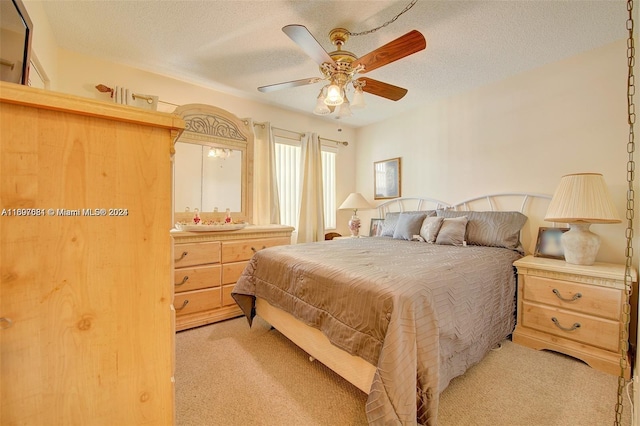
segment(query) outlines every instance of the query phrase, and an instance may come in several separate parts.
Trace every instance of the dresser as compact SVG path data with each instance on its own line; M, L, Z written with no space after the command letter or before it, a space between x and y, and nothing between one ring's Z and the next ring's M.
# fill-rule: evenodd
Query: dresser
M171 247L171 149L185 122L177 116L0 82L0 338L0 425L171 425L174 421L174 326Z
M620 375L620 335L623 325L622 308L625 297L624 275L625 271L624 265L600 263L588 266L570 264L560 260L527 256L513 263L518 273L517 323L513 336L513 342L536 349L547 349L563 353L579 359L596 369L616 375ZM637 298L633 297L631 314L630 335L633 343L635 338ZM637 273L633 269L633 294L637 294ZM630 367L625 372L630 378Z
M231 293L236 282L253 254L260 250L270 247L290 244L293 228L285 225L268 225L262 226L250 225L242 229L231 231L197 232L171 231L174 242L173 254L174 260L174 304L176 312L176 331L182 330L240 316L242 312L233 299Z

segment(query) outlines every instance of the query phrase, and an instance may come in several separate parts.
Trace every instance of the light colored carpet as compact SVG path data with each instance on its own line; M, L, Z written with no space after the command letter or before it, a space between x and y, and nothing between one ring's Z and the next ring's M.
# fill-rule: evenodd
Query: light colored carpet
M365 409L366 395L318 362L310 362L306 354L258 317L250 330L244 317L176 333L176 426L295 425L366 425ZM439 425L516 426L589 426L611 425L614 421L617 386L617 377L594 370L577 360L556 353L532 350L506 341L501 349L493 351L480 363L453 381L440 397ZM631 410L626 396L622 424L630 425Z

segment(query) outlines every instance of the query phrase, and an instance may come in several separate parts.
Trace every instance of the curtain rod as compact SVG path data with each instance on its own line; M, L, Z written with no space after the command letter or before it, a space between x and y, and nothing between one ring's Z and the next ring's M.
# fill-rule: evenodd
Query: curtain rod
M332 139L321 137L319 135L319 139L326 141L333 142L339 145L347 146L350 144L346 141L340 141ZM299 135L300 137L304 136L304 133L302 133L295 131L282 128L280 128L272 126L271 128L275 130L278 130L295 134ZM253 122L254 126L260 126L263 128L265 127L265 123Z
M99 84L94 87L98 90L103 93L111 93L112 97L114 93L114 89L110 87L103 84ZM132 93L132 97L134 100L137 98L145 100L150 104L154 103L153 102L153 98L151 96L143 95L135 93ZM179 107L180 105L165 101L158 99L157 102L174 106Z

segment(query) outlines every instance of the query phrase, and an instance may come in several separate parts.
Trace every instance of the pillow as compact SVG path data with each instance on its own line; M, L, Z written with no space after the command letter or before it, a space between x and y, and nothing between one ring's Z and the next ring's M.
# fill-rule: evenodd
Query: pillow
M426 211L421 213L400 213L393 235L393 239L398 239L411 240L414 235L418 235L420 232L421 226L427 215Z
M438 232L444 219L443 217L432 216L434 217L425 217L420 229L419 235L428 243L435 243Z
M524 250L520 242L520 231L528 219L526 215L516 211L506 211L502 212L494 211L462 211L440 210L436 213L441 217L448 218L466 216L469 220L467 228L466 240L468 244L495 247L502 247L515 250L524 253Z
M399 217L400 213L398 212L391 213L387 213L384 221L382 225L382 230L380 235L383 236L393 237L394 233Z
M465 215L460 217L448 218L444 218L436 238L436 244L447 245L457 245L455 246L463 245L465 240L465 236L468 219Z
M409 215L412 214L421 214L423 218L426 213L426 216L436 216L436 210L427 210L425 211L419 211L397 212L390 212L386 214L385 219L382 226L382 230L380 236L384 236L393 237L396 226L399 218L401 214Z

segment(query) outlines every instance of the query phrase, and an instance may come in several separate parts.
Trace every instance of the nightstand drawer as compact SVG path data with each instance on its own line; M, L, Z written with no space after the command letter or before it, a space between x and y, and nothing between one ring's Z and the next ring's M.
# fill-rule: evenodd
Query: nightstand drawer
M616 321L620 320L623 293L619 290L610 288L576 283L554 279L550 279L533 276L525 276L524 300L536 302L610 319Z
M216 287L221 285L221 266L219 265L204 266L176 269L174 271L174 279L175 291L176 293L212 287Z
M585 344L602 348L609 351L617 351L619 347L620 322L581 314L530 303L523 302L522 326L527 327Z

